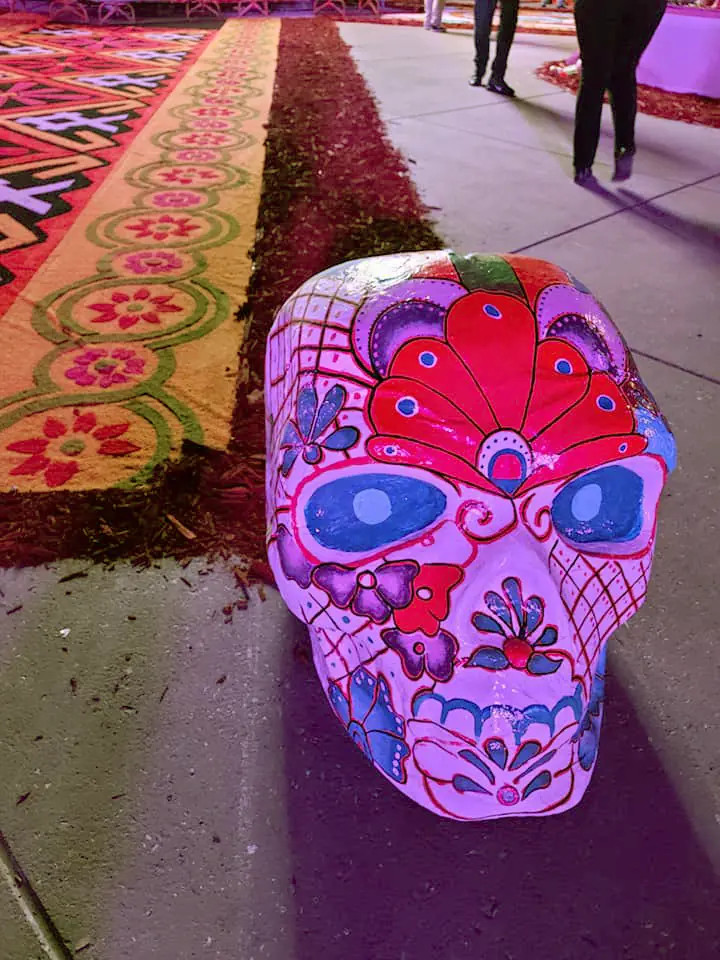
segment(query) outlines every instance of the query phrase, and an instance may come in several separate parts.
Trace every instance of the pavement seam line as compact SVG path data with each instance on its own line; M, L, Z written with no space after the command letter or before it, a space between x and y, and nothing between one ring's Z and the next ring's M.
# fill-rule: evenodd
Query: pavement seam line
M590 220L518 248L510 252L515 255L526 252L536 247L572 234L588 227L639 208L663 198L690 188L696 187L701 184L717 178L719 174L715 172L696 181L681 185L631 204ZM675 233L672 228L666 227L671 232Z
M633 347L632 352L637 355L685 373L713 384L720 386L720 379L715 378L703 373L695 371L672 361L666 360Z
M50 960L72 960L72 956L39 897L33 888L24 871L12 852L4 834L0 830L0 871L12 896L16 901L28 924L35 934L43 951Z
M420 119L433 116L478 109L489 108L505 107L509 106L507 99L499 99L484 103L480 103L452 108L447 108L409 115L395 116L388 118L387 122L402 120ZM564 91L552 92L526 96L521 99L524 101L534 100L563 95Z

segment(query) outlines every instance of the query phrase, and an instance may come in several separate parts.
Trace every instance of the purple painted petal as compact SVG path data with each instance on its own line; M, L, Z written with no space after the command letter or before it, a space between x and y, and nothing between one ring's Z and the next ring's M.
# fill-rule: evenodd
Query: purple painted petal
M357 616L367 616L376 623L382 623L386 621L390 615L391 611L391 607L381 598L377 589L360 586L353 600L351 609Z
M519 624L522 625L523 621L523 610L522 595L520 585L516 578L511 577L504 580L502 585L506 596L512 605L516 615Z
M534 675L545 675L555 673L561 666L563 660L554 660L541 653L534 653L529 659L527 665L528 672Z
M295 425L292 421L288 421L284 429L280 443L281 446L303 446L303 441Z
M299 452L298 448L290 448L284 453L281 465L281 471L283 476L287 476L292 468L292 467L297 459Z
M314 583L326 591L335 605L341 608L347 608L356 590L356 578L355 571L337 564L323 564L314 571L313 576Z
M419 639L425 644L426 638L419 634L404 634L396 629L390 629L382 632L382 638L386 645L400 656L406 673L411 679L416 680L421 677L424 667L424 653L417 653L414 649L414 645Z
M510 610L504 599L493 590L485 594L485 601L491 613L502 621L512 630L513 626Z
M534 646L552 646L558 641L558 632L556 628L552 626L546 626L539 638L534 642Z
M480 631L494 633L504 636L505 633L501 626L494 620L485 614L481 613L477 613L473 615L472 620L473 625Z
M444 631L440 631L437 636L425 640L427 673L440 683L449 680L453 672L453 662L458 649L458 643L452 635Z
M538 626L542 621L544 613L544 602L539 596L531 596L527 602L525 607L526 619L526 631L527 635L531 634Z
M376 678L365 669L360 667L352 675L349 686L350 702L350 715L352 721L363 724L375 703L377 684Z
M302 553L288 529L283 524L278 528L277 543L279 557L282 570L287 578L296 582L304 588L310 587L312 566Z
M358 440L360 435L358 429L354 427L345 427L334 431L323 443L324 448L332 450L346 450L353 446Z
M346 698L338 686L334 683L329 686L328 693L329 700L334 711L343 724L346 726L350 723L350 710L348 702Z
M313 423L317 409L317 395L313 386L306 386L299 393L297 404L297 413L298 425L302 438L307 442L310 438Z
M494 670L502 670L509 667L509 662L505 654L501 649L485 646L475 650L466 663L466 667L481 667Z
M316 440L320 437L335 419L342 408L346 398L346 391L341 385L335 385L328 391L323 400L318 411L314 426L313 426L311 439Z
M400 609L408 606L412 598L412 584L419 571L419 565L413 561L406 562L392 562L384 564L374 572L377 579L377 592L393 609Z

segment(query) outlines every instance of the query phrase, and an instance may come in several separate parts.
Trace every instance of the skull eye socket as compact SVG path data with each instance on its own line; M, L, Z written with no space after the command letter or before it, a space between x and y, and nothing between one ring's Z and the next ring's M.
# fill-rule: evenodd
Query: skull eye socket
M593 471L572 481L560 491L553 501L551 511L553 523L560 534L571 543L582 545L595 545L601 543L612 543L623 544L634 540L642 531L644 518L644 485L642 477L632 470L619 466L608 466Z
M307 529L315 540L327 549L353 553L364 553L392 544L426 528L443 514L447 505L446 495L432 484L407 476L384 474L364 474L336 479L317 488L307 502L304 512Z

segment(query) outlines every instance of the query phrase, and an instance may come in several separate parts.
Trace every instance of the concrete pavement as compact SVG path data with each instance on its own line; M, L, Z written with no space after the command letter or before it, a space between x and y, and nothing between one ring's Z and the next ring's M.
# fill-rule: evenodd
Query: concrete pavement
M0 571L0 826L75 957L94 960L398 960L580 960L710 959L720 954L720 716L717 697L720 663L717 633L718 422L720 418L720 132L640 116L638 175L626 189L590 195L569 179L573 97L534 78L534 67L571 49L567 42L521 35L514 46L509 77L523 100L511 103L466 85L472 58L470 37L367 24L345 24L341 29L380 104L392 141L412 159L411 169L449 244L460 250L520 250L563 263L602 297L639 354L643 375L673 423L681 461L665 498L654 579L648 603L613 644L606 720L596 778L583 804L563 817L467 827L435 819L384 785L333 721L308 661L302 633L273 591L226 615L237 596L230 568L197 562L184 569L169 561L142 572L121 564L108 571L76 562L36 570ZM0 891L0 959L11 960L46 957L5 888ZM606 133L599 175L609 181L610 142Z

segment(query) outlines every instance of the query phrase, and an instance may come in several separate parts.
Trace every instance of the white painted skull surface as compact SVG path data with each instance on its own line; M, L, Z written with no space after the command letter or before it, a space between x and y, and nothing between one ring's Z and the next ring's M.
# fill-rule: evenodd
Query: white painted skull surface
M548 814L568 809L583 796L595 763L602 712L605 650L608 637L641 606L648 588L659 496L676 454L672 435L637 372L624 341L600 304L573 277L549 263L520 257L466 257L440 252L381 257L344 264L312 278L281 308L269 338L266 369L268 550L276 581L289 608L309 626L316 668L333 711L369 761L404 793L436 813L462 820Z

